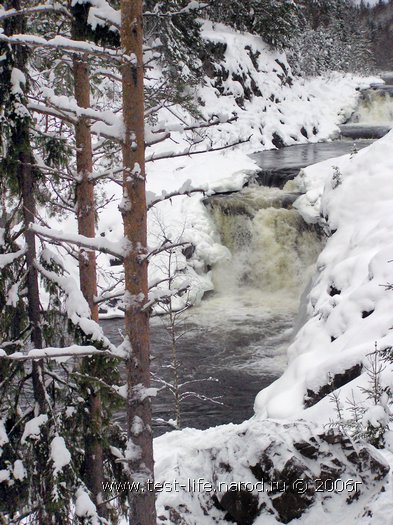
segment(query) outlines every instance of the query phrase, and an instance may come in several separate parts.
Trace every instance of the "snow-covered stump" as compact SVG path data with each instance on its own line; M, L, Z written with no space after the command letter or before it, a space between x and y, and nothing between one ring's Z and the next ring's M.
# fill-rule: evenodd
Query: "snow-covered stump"
M295 519L302 518L302 523L331 523L335 512L347 515L350 524L363 515L365 508L382 489L389 467L377 450L370 446L356 445L337 429L321 429L303 421L284 423L250 420L238 426L228 425L203 431L187 429L181 432L173 432L156 440L156 477L158 524L199 525L223 524L229 522L245 525L265 525L290 522Z

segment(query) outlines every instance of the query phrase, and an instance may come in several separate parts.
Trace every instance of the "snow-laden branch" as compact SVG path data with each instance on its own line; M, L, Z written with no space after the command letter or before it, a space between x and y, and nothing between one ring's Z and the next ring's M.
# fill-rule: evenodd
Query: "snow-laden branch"
M19 251L4 254L0 254L0 268L1 270L5 268L7 266L11 264L16 260L23 256L26 252L25 248L18 250Z
M55 95L54 90L50 88L44 88L42 92L43 99L45 99L46 105L34 103L29 103L28 108L34 111L58 117L74 124L82 117L94 122L91 126L91 132L95 135L118 141L122 141L124 136L123 118L110 110L96 110L92 108L84 108L78 105L75 98L71 97Z
M68 319L76 326L78 326L86 336L99 343L113 354L120 356L118 350L109 340L104 334L102 329L97 322L91 319L91 315L90 308L79 287L72 277L59 275L55 272L47 270L39 263L36 260L35 266L44 277L57 284L61 290L65 293L66 297L65 302L65 307Z
M204 122L197 122L193 124L180 123L167 125L163 128L159 126L152 128L152 133L175 132L180 132L191 131L206 128L212 127L224 124L231 123L238 120L238 116L234 115L228 118L224 116L220 116L214 115L211 120Z
M143 16L150 17L160 17L169 18L189 14L193 12L197 12L207 8L209 4L195 0L191 0L188 5L181 9L177 11L171 12L160 12L158 8L154 11L148 11L144 12Z
M120 29L121 23L121 16L120 11L115 10L106 0L90 0L90 4L91 6L89 10L88 22L94 30L97 25L104 25L100 22L108 23L113 26L117 29Z
M37 14L50 13L58 13L66 15L68 17L72 17L71 13L66 9L66 7L58 3L53 4L39 5L35 7L22 9L18 10L14 9L10 9L6 10L2 8L0 11L0 21L17 16L24 16Z
M11 354L8 354L0 347L0 359L5 359L17 361L36 360L46 358L55 359L77 357L84 357L96 355L115 356L111 351L99 350L93 346L70 345L72 346L62 348L58 347L48 347L44 349L33 349L26 353L19 352L15 352Z
M61 242L70 243L82 248L108 254L121 259L129 253L130 249L130 243L125 239L118 242L113 242L101 237L92 238L77 234L66 233L62 231L52 229L35 224L31 224L31 228L37 235L52 239Z
M0 42L12 45L20 45L38 48L43 48L47 49L60 50L73 53L81 53L99 57L108 58L123 63L127 61L134 63L135 61L135 57L130 57L121 52L122 50L117 51L106 48L84 41L76 41L69 38L58 35L53 38L48 40L40 36L25 34L17 34L10 37L0 33Z
M208 192L207 187L203 188L193 188L191 185L191 181L189 178L179 189L169 193L163 191L160 196L152 192L147 192L147 206L148 210L160 202L171 199L177 196L185 195L189 196L194 193L203 193L204 195Z
M94 173L89 176L89 181L94 181L106 178L111 180L117 183L121 183L122 186L123 182L123 181L115 178L115 175L123 172L123 167L119 167L121 168L110 169L100 172Z
M147 259L149 259L154 256L159 254L160 253L169 251L175 248L180 247L191 246L192 244L191 242L187 241L175 243L171 243L170 241L166 242L165 242L160 246L154 249L146 255L140 255L139 258L141 261Z
M233 143L227 144L223 146L217 147L209 147L202 150L192 151L192 146L188 147L184 150L180 152L174 151L169 151L157 154L153 154L146 157L146 162L152 162L165 159L175 158L187 156L188 157L199 154L205 154L211 152L219 151L231 148L244 143L248 142L251 138L251 136L246 139L237 141Z
M34 103L27 103L27 109L41 114L51 116L62 120L74 126L77 122L77 118L70 115L65 114L62 112L55 109L42 104Z
M98 110L91 108L84 108L78 105L74 97L60 96L55 95L53 90L49 88L45 88L42 93L46 103L46 105L35 101L27 105L28 109L64 120L69 123L75 125L81 117L88 119L93 122L90 127L91 133L99 138L102 137L119 142L123 142L124 138L124 127L122 115L117 114L109 110ZM147 125L145 131L145 146L149 147L170 138L170 131L164 130L157 130Z
M184 292L190 289L190 281L184 281L178 288L174 289L162 289L150 290L148 296L148 300L143 307L141 311L146 311L156 304L163 302L165 303L173 297L175 297Z

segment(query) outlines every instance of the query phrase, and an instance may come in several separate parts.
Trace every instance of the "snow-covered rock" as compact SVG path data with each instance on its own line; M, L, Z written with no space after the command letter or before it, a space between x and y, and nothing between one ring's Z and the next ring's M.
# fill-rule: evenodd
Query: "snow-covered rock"
M181 432L172 432L155 440L156 466L156 486L158 493L157 507L160 524L169 523L185 525L207 525L234 522L240 525L265 525L289 522L300 518L302 524L329 524L345 514L347 524L354 523L363 513L363 509L380 492L389 470L387 463L380 454L371 447L358 447L347 437L336 430L318 430L314 425L301 421L294 423L282 423L266 420L251 420L237 426L229 425L203 431L187 429ZM338 519L336 523L345 523Z

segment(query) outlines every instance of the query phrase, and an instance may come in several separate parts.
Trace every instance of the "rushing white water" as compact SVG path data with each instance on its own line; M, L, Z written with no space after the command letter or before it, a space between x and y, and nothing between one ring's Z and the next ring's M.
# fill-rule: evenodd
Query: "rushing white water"
M393 125L393 99L392 94L387 90L375 90L368 90L363 93L360 100L359 106L351 117L349 123L365 125Z
M231 303L237 302L244 307L244 300L248 297L248 303L252 302L255 310L288 312L296 310L301 293L308 281L312 267L321 249L321 241L315 229L305 224L303 220L291 206L292 196L276 188L252 187L232 196L210 199L211 212L222 242L230 250L230 258L214 267L213 274L215 288L222 300Z

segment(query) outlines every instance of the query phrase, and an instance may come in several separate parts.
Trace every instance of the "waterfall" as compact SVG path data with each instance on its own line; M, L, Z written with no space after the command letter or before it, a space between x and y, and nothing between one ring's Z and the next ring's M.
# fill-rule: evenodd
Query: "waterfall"
M377 89L363 91L358 107L351 117L348 123L367 125L391 125L393 121L393 99L392 94L389 90Z
M222 295L238 295L251 294L265 302L268 295L270 305L276 301L282 305L286 301L296 308L301 293L306 285L310 275L310 267L315 261L321 249L321 239L315 227L306 224L299 214L290 206L298 195L286 193L276 188L258 187L250 187L238 193L227 196L210 197L207 202L222 242L230 251L231 257L213 268L213 278L216 291Z

